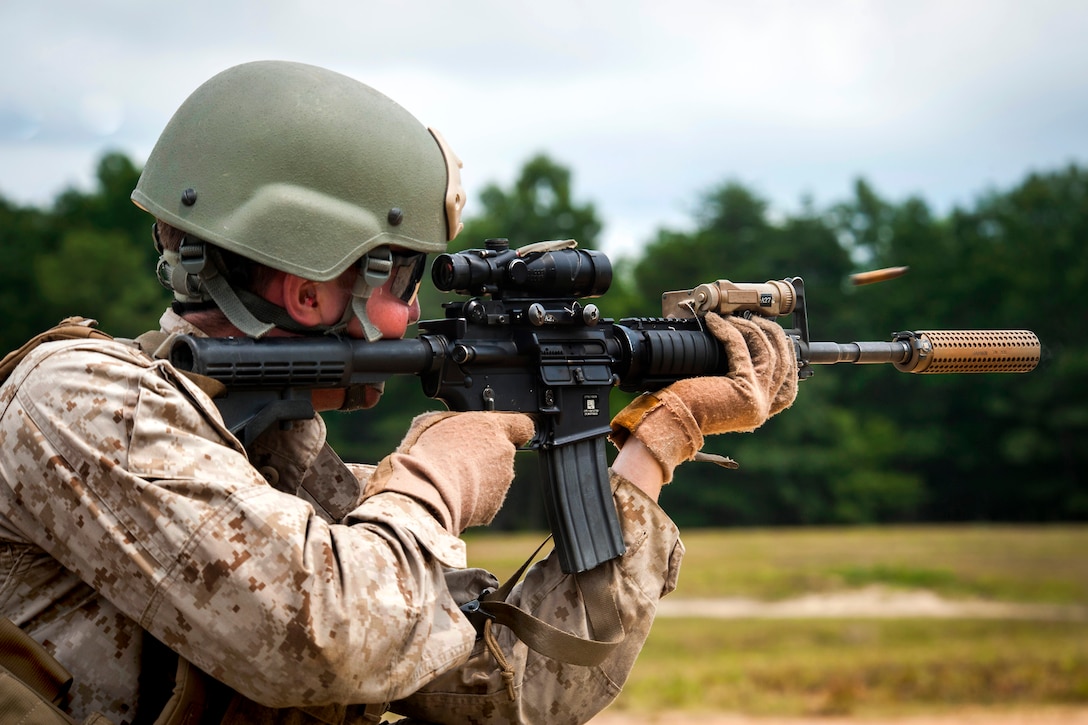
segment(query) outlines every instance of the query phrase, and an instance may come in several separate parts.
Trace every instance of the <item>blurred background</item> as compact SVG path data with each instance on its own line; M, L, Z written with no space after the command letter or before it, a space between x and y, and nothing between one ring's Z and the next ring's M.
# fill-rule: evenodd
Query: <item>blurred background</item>
M606 317L659 314L660 293L718 279L755 282L798 275L806 280L813 340L885 340L903 328L1027 328L1043 340L1043 362L1028 375L909 376L886 366L820 366L791 409L754 434L714 439L709 448L741 462L737 472L697 463L682 467L661 501L682 527L842 531L861 526L1025 527L1065 543L1019 566L1019 587L949 586L947 577L989 580L969 563L944 566L940 549L885 559L828 563L817 589L856 586L847 573L861 567L863 584L943 589L944 594L1087 604L1085 571L1055 564L1076 557L1079 526L1054 528L1088 519L1088 341L1088 307L1081 296L1088 279L1088 8L1077 2L697 2L286 2L50 2L0 4L0 349L9 350L68 314L94 317L115 336L133 335L155 326L170 297L155 281L149 218L127 200L147 154L175 108L204 80L234 63L277 57L330 67L374 86L440 130L464 161L468 221L454 248L478 247L487 237L508 237L513 245L568 237L608 253L618 273L611 290L597 302ZM332 440L347 460L375 461L394 447L414 414L442 404L422 397L414 377L390 381L386 404L370 412L328 416ZM531 455L495 528L512 531L544 526ZM1073 634L1063 703L1088 701L1088 658L1082 629ZM848 275L864 269L909 265L906 277L854 288ZM802 576L777 593L740 583L733 591L765 598L798 594L816 581ZM424 290L424 317L441 317L443 296ZM1062 587L1034 578L1049 569Z

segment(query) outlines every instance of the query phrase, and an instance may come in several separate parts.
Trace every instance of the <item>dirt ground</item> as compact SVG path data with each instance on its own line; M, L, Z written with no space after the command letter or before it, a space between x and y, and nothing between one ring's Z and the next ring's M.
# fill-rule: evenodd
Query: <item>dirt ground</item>
M1029 619L1059 621L1085 621L1088 617L1088 608L1082 606L1040 605L983 601L951 601L927 591L902 592L874 586L840 593L811 595L776 603L742 599L699 600L665 598L660 605L658 617L759 618L788 618L857 617L866 618L907 617ZM997 710L967 709L938 715L883 718L850 717L768 718L716 713L662 713L650 715L606 711L592 721L594 725L1088 725L1088 707L1070 708L1047 707L1041 708Z
M999 711L981 710L965 710L954 713L929 716L910 716L876 719L861 717L763 718L724 714L664 713L650 716L622 713L603 713L592 721L593 725L1088 725L1088 708L1039 708L1041 709Z
M928 591L901 591L879 586L870 586L842 592L813 594L778 602L769 602L740 598L702 599L665 598L659 604L657 617L750 618L957 618L1022 619L1049 621L1088 621L1088 607L1078 605L1034 604L977 600L950 600Z

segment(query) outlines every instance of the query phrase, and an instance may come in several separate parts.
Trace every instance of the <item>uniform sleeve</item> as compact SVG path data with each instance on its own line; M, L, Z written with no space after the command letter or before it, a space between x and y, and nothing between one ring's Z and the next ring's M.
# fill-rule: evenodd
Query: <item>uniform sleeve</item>
M208 673L256 702L274 707L383 702L404 696L470 654L475 634L445 589L443 566L464 566L464 544L447 534L418 503L394 493L367 498L342 524L328 524L304 501L270 487L222 425L210 401L165 363L152 362L119 344L62 343L23 362L21 383L4 416L11 438L4 443L11 470L12 519L23 533L164 643Z
M516 639L511 630L500 626L495 628L502 653L514 670L514 691L512 699L495 658L480 642L466 664L436 679L411 697L393 706L394 711L428 722L523 723L573 724L586 722L616 699L649 633L660 597L674 590L684 549L677 528L661 508L634 486L613 474L614 496L619 511L627 552L620 558L602 565L609 568L608 578L614 591L626 638L599 666L587 667L561 663L538 654ZM586 614L572 576L562 573L554 553L532 568L508 600L553 625L580 636L590 636Z

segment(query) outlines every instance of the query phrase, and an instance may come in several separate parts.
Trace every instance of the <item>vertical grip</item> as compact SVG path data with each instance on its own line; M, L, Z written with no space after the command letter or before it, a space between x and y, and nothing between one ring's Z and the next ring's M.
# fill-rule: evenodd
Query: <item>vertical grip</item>
M562 570L568 574L586 571L623 554L625 550L619 520L611 490L603 435L544 448L540 451L543 473L545 507Z

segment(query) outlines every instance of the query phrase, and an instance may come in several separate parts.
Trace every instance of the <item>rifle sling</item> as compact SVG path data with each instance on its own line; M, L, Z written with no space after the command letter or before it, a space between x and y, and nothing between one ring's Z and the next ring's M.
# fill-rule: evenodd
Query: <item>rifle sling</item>
M59 702L67 693L72 684L73 679L66 669L39 644L8 618L0 616L0 664L13 675L44 698L54 703Z
M625 634L606 565L600 565L590 570L572 575L582 597L593 636L584 638L561 630L520 608L505 601L513 588L547 541L547 538L516 572L498 589L482 594L479 599L462 607L479 632L488 619L510 628L518 638L535 651L555 660L582 666L594 666L599 664L623 641Z

